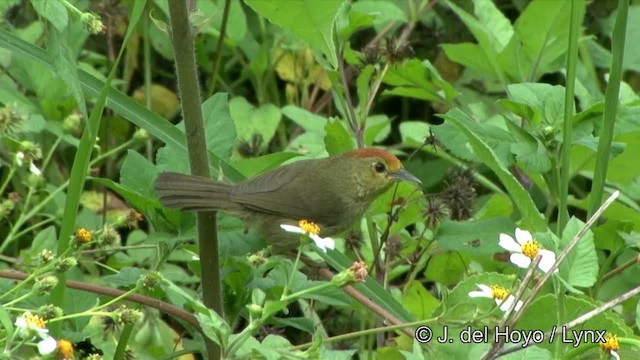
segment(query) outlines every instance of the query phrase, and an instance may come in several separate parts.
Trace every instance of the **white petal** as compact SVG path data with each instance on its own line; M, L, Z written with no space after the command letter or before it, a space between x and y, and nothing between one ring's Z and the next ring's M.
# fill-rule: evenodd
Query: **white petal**
M331 238L329 237L325 238L319 237L321 236L311 234L310 236L311 238L320 249L324 252L326 252L326 249L334 249L335 247L335 241Z
M556 255L552 251L544 249L541 249L540 252L541 257L542 257L540 262L538 266L540 270L544 272L548 272L556 260ZM556 269L554 273L558 271L558 269Z
M25 318L24 315L19 317L18 317L15 322L15 326L21 329L26 329L27 327L27 323Z
M525 243L533 240L531 233L525 230L519 229L521 228L516 228L515 232L516 240L520 245L526 244Z
M493 294L492 290L489 286L482 284L477 284L478 288L482 289L479 291L472 291L468 293L468 297L469 296L473 298L478 297L490 298L493 298Z
M517 266L521 268L528 268L531 263L531 259L528 257L520 253L513 253L515 254L511 254L510 259L511 262Z
M510 236L506 234L502 233L499 236L499 244L500 246L508 251L513 252L521 252L521 246Z
M53 337L47 336L41 341L37 343L38 350L41 355L47 355L51 353L56 350L57 346L57 342L56 341Z
M41 174L41 172L39 168L32 162L30 164L30 172L35 175L38 176L42 175Z
M522 307L523 305L523 301L518 300L514 309L515 311L519 311Z
M23 162L23 160L25 156L23 152L19 152L15 154L15 161L18 166L22 166Z
M286 231L288 232L300 234L305 234L305 231L300 228L300 227L292 225L281 224L280 227Z
M616 360L620 360L620 357L616 351L611 350L610 353Z
M511 296L508 296L504 301L499 299L495 299L496 302L499 306L500 304L500 310L503 310L501 311L506 312L514 301L515 301L515 297Z

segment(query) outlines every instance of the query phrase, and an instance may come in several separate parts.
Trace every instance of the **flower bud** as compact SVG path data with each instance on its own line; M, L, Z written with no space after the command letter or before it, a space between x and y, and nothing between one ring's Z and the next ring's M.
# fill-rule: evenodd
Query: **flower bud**
M45 180L44 177L33 172L29 174L25 182L28 187L32 189L39 189L45 184Z
M58 279L56 276L51 275L45 276L40 278L36 280L34 286L34 290L37 294L42 295L48 294L52 289L58 285Z
M106 246L119 245L121 241L121 237L117 230L111 225L107 224L104 227L98 237L97 240L99 246Z
M59 272L65 272L77 265L77 261L75 258L71 257L66 257L62 259L58 259L58 261L56 265L56 270Z
M63 310L59 307L55 306L51 304L47 304L40 307L37 311L42 317L42 318L46 320L60 317L64 315L64 314Z
M74 111L66 117L63 121L63 128L64 132L71 134L77 135L81 133L82 127L82 114L76 111Z
M148 291L152 291L156 289L158 285L161 280L161 278L159 274L155 272L152 272L145 275L141 276L139 280L138 281L138 285Z
M51 262L55 257L54 253L50 250L48 249L44 249L40 252L39 257L40 261L42 265L45 265Z
M142 320L143 316L142 312L134 309L130 309L125 306L122 306L114 312L116 322L121 325L133 325Z

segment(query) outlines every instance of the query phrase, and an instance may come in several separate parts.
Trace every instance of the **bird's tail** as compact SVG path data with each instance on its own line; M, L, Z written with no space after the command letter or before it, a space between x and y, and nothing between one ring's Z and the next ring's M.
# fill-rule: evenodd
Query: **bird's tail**
M236 210L241 206L234 203L229 200L229 193L232 185L224 183L203 177L172 172L160 173L155 183L155 187L156 193L159 197L162 204L167 207L174 208L181 208L186 210L201 211L221 210L230 211Z

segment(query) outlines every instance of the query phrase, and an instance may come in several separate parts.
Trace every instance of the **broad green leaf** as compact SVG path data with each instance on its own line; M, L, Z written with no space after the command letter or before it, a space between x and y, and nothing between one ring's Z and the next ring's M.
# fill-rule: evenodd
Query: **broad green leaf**
M592 231L588 230L585 235L572 250L560 267L560 275L566 280L568 284L574 287L590 287L596 282L599 269L597 256L594 243L594 237ZM585 224L573 216L567 224L563 231L559 246L559 251L562 251L566 246L581 229Z
M204 118L205 135L207 143L207 149L225 161L230 158L236 137L236 129L233 120L229 111L228 96L226 93L217 93L205 101L202 105L202 111Z
M371 146L375 143L379 143L385 140L389 135L391 131L391 127L390 125L391 121L388 116L384 115L375 115L368 117L364 134L364 141L365 145Z
M139 268L130 267L126 267L121 269L117 274L104 276L104 280L116 286L131 286L135 285L141 276L145 275L146 270Z
M426 279L445 285L452 285L458 283L463 277L466 271L470 261L470 256L465 254L451 251L452 252L443 252L433 256L428 263L427 267L424 271L424 275Z
M527 170L533 172L544 173L552 169L551 159L545 147L540 140L535 137L506 118L505 123L516 141L511 146L511 150L516 156L516 160L522 163Z
M431 68L424 63L416 59L411 59L389 69L383 79L384 83L394 87L390 90L385 90L382 94L401 96L433 101L447 101L447 96L441 86L435 84L436 79L442 81L433 68Z
M480 126L457 109L453 109L442 117L451 122L457 126L466 136L477 157L496 174L507 190L515 204L521 212L523 217L523 222L526 227L534 231L545 231L547 227L545 219L538 210L530 195L510 172L499 159L495 152L478 134L483 133Z
M269 170L278 166L288 160L300 155L296 153L286 152L277 152L275 153L269 154L258 157L252 158L240 159L233 162L232 165L246 177L249 178Z
M564 87L558 85L554 86L542 83L522 83L518 84L512 84L508 86L508 90L509 98L513 101L530 107L533 112L533 118L525 119L530 121L535 125L549 125L555 127L560 127L564 118Z
M245 0L245 3L251 7L259 15L264 17L276 25L296 35L309 43L309 45L318 49L326 56L333 69L337 68L338 61L337 57L336 46L334 42L334 24L338 11L345 1L341 0L325 0L321 1L313 0L300 0L296 1L284 0Z
M425 288L420 282L414 280L405 287L402 302L404 307L408 309L417 319L425 319L431 317L435 308L439 305L439 301L428 291Z
M58 0L30 0L33 7L39 15L47 19L54 26L56 31L61 32L65 30L69 22L69 18L67 10L65 6Z
M390 1L363 0L355 2L351 6L351 11L375 16L375 24L377 25L381 24L385 25L390 22L395 21L402 23L407 22L407 16L398 5L398 3Z
M500 233L511 233L515 227L513 221L507 218L500 217L484 220L469 220L464 222L444 221L438 229L437 237L439 245L444 249L465 252L470 254L483 255L490 255L504 251L498 244L499 237Z
M399 124L399 129L403 144L411 146L420 146L424 144L425 140L430 133L431 126L429 123L418 121L404 121Z
M158 171L152 163L139 153L133 150L129 150L120 170L120 183L127 188L144 196L155 197L151 186L158 174Z
M252 144L258 136L259 142L258 152L263 153L274 136L281 119L280 109L274 105L270 104L264 104L256 108L243 97L236 97L229 101L230 114L233 119L237 133L237 141Z
M327 151L330 155L335 155L347 152L356 148L356 145L353 137L345 127L344 122L337 120L330 120L325 127L326 134L324 139Z
M66 41L64 33L53 30L48 33L48 43L47 51L53 62L57 74L66 84L71 94L72 94L81 113L86 117L88 116L85 100L78 75L78 69L75 57ZM91 122L87 121L84 126L92 126ZM97 130L92 132L97 134Z
M490 59L485 52L483 52L479 45L470 43L460 43L456 44L442 44L441 46L450 60L477 71L482 74L487 74L494 75L495 71Z

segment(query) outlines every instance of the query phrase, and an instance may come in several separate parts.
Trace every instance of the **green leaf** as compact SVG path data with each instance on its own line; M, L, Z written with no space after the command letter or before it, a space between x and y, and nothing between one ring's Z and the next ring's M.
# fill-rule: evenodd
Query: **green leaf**
M204 118L205 135L207 143L207 149L218 156L222 160L229 160L231 155L236 137L236 129L229 110L228 97L227 93L217 93L205 101L202 105L202 111Z
M324 138L327 152L331 155L341 154L357 148L353 138L345 127L344 122L337 120L330 120L325 127L326 134Z
M493 75L495 71L490 59L485 52L483 52L479 45L470 43L460 43L456 44L444 44L440 45L450 60L477 71L482 74L489 74Z
M279 108L271 104L264 104L257 108L250 103L243 97L234 97L229 103L230 112L234 122L238 141L249 143L253 143L256 136L260 139L258 151L261 153L266 151L268 145L274 136L281 119L281 113Z
M352 4L351 11L369 15L375 15L375 24L386 24L393 21L395 22L404 23L408 21L407 16L400 7L396 3L389 1L361 0Z
M414 280L409 285L408 283L403 295L402 303L417 319L425 319L431 317L434 311L439 304L439 301L428 291L425 288L420 282Z
M33 7L39 15L47 19L54 27L58 32L64 31L68 25L69 19L67 10L65 6L58 0L30 0Z
M504 251L498 244L499 237L500 233L510 233L515 227L514 222L507 218L499 217L485 220L469 220L464 222L444 221L440 226L436 237L440 246L444 249L448 250L465 252L470 254L485 255L490 255Z
M404 121L399 124L399 129L403 144L416 147L423 145L427 136L430 134L431 125L425 122L417 121Z
M10 340L13 336L14 328L13 323L11 319L11 317L4 305L0 304L0 324L6 333Z
M133 150L128 150L126 157L120 170L120 183L127 188L139 194L153 198L155 194L151 185L153 184L159 172L154 165L141 154Z
M135 285L142 275L143 276L147 271L139 268L129 267L125 267L120 270L117 274L104 276L104 280L114 285L119 286L130 286Z
M300 156L300 154L289 152L279 152L252 158L242 159L233 162L232 165L246 177L248 178L267 171L278 166L286 161L295 157Z
M229 326L215 311L206 308L195 315L200 325L205 336L213 341L222 347L225 347L228 343L231 332Z
M537 80L542 74L559 70L566 65L562 58L567 53L569 36L569 26L571 10L571 2L565 1L556 1L552 2L541 0L533 0L525 9L515 23L515 35L509 44L500 55L499 60L500 65L515 81ZM580 17L578 21L582 22L585 11L584 2L574 2L579 7Z
M454 252L442 252L432 257L424 271L424 275L426 279L448 286L458 283L463 277L466 271L470 261L470 256L466 254Z
M455 96L455 91L437 74L437 70L431 66L429 62L422 62L417 59L411 59L390 68L384 77L383 82L394 87L390 90L385 90L382 94L415 98L424 100L435 101L447 101L451 95Z
M516 141L511 146L511 150L516 156L516 160L522 163L525 168L530 171L544 173L552 169L551 159L543 143L525 130L521 128L508 119L505 122L510 132L514 137Z
M564 116L564 87L558 85L554 86L542 83L520 83L507 86L509 97L513 102L525 105L529 107L533 113L532 117L526 118L535 125L549 125L555 127L561 126Z
M368 117L364 134L364 141L365 145L371 146L375 143L379 143L385 140L389 135L391 131L391 127L390 125L391 121L388 116L384 115L374 115Z
M48 44L47 51L56 71L56 73L65 83L68 89L72 94L81 113L86 117L88 116L85 100L78 74L78 69L75 57L66 41L63 33L56 31L50 31L48 35ZM85 126L92 126L90 122L85 122ZM97 134L97 131L92 132Z
M522 213L524 226L532 230L540 232L548 229L544 218L537 208L530 195L510 172L499 159L492 147L487 144L483 139L478 136L482 131L481 127L459 110L454 109L442 116L448 121L450 121L458 127L466 136L477 157L496 174L511 196L514 203Z
M274 24L296 35L302 39L307 41L309 45L318 49L326 56L333 69L336 69L338 62L336 48L334 41L334 23L340 8L344 2L343 0L325 0L321 1L313 0L300 0L296 1L284 0L245 0L245 3L251 7L257 14L266 18Z
M595 248L593 232L589 229L585 235L572 250L560 267L560 275L566 280L568 284L574 287L590 287L596 282L599 270L598 259ZM567 224L563 231L558 250L562 250L584 226L583 222L573 216Z

